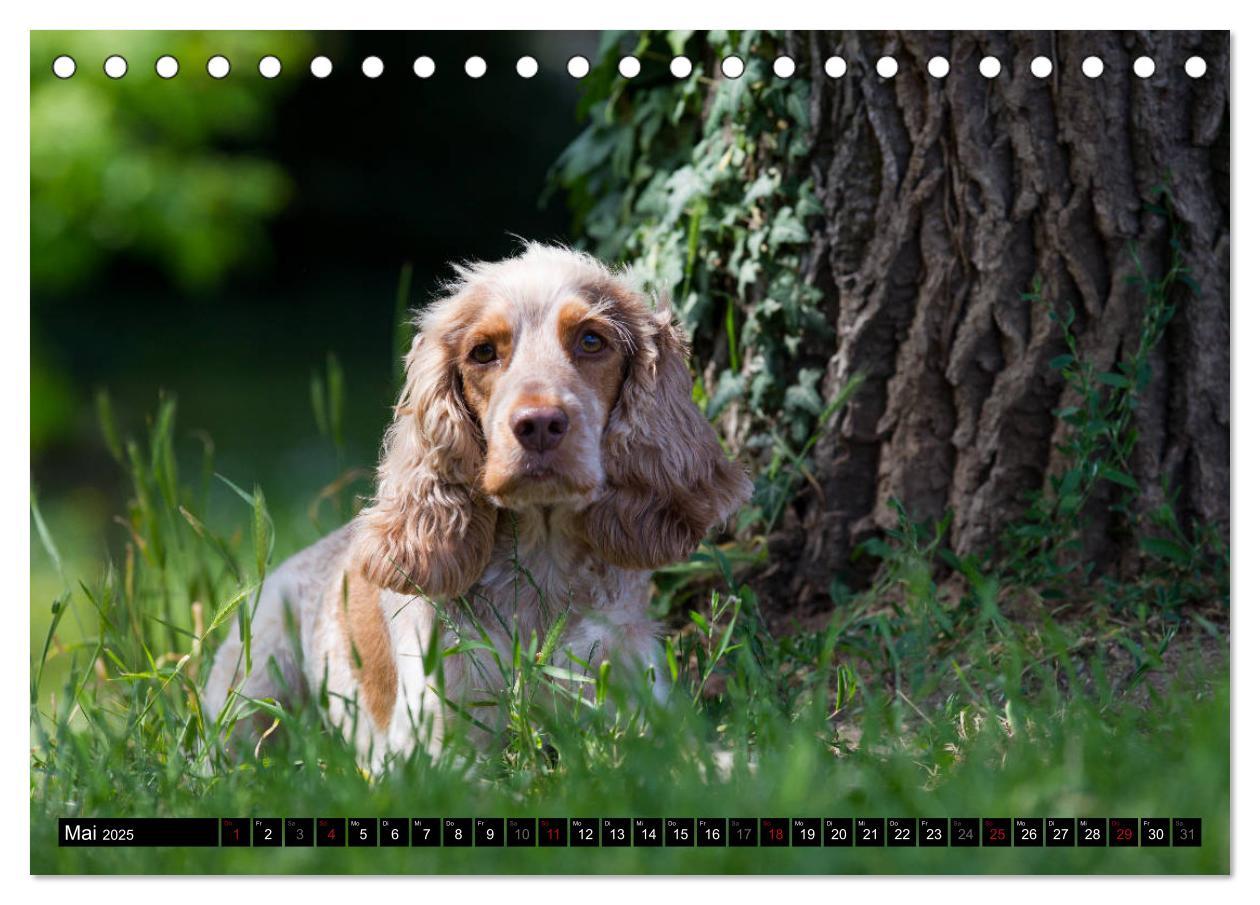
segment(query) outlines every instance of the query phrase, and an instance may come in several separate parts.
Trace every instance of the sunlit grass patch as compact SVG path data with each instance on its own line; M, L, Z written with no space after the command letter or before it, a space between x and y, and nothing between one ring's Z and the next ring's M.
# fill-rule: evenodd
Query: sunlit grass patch
M245 622L259 582L272 566L274 534L264 495L212 477L186 485L176 465L173 406L167 406L146 442L119 446L136 494L118 558L84 580L65 576L52 627L32 666L32 868L37 871L478 871L541 872L712 871L1223 871L1228 869L1228 690L1220 613L1177 621L1117 614L1103 601L1080 601L1071 616L970 562L940 578L941 531L908 522L866 552L883 561L875 583L863 593L838 592L835 611L813 618L814 626L777 637L769 631L758 595L742 578L759 558L735 547L706 546L661 585L671 588L664 656L671 691L663 703L595 662L556 664L551 656L565 613L557 610L551 631L517 638L510 656L496 660L504 691L479 705L497 735L488 747L468 744L459 718L440 758L418 751L371 780L317 703L242 702L217 726L203 720L199 696L209 657L234 618ZM958 851L904 850L502 850L486 855L451 850L219 851L58 849L52 842L57 815L198 816L1202 816L1206 843L1202 849ZM211 530L198 514L209 492L235 497L240 518L225 533ZM74 643L58 641L58 626L70 612L86 626ZM37 532L51 563L57 545L35 508ZM230 756L222 741L232 735L251 740ZM57 686L36 684L52 665L61 668ZM275 729L258 744L253 713ZM465 655L458 640L444 654Z

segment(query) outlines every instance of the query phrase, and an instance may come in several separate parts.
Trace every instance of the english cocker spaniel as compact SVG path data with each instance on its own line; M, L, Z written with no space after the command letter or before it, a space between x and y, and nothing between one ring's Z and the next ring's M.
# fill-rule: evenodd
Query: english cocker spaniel
M205 715L214 721L235 698L281 698L296 691L327 692L329 718L354 742L362 761L376 767L419 744L440 747L446 713L438 687L453 705L484 698L503 675L484 646L443 658L429 648L452 645L462 626L475 618L510 662L512 635L543 637L558 614L568 613L553 661L575 671L573 658L596 669L605 660L624 675L652 675L662 691L658 631L648 612L651 570L688 557L711 528L728 518L751 493L744 469L727 459L693 399L686 346L665 305L655 310L625 279L586 254L531 242L516 258L459 266L445 296L424 310L406 362L406 383L383 442L375 497L349 524L293 556L266 578L252 618L253 669L243 675L242 640L235 626L217 653L204 694ZM425 668L444 670L441 684Z

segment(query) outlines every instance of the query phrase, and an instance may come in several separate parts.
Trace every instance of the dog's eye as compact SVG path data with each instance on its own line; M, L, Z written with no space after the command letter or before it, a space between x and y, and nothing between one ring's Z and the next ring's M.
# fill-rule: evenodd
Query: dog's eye
M495 360L497 356L494 345L489 343L480 343L473 347L470 352L470 358L475 362L481 364L487 364Z
M587 354L594 354L602 351L605 347L605 341L601 336L592 331L587 331L581 335L579 342L579 347L581 351Z

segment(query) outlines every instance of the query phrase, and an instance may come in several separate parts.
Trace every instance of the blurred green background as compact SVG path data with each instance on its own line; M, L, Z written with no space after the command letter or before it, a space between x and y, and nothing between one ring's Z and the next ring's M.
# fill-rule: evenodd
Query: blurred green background
M549 170L581 128L576 114L580 83L564 70L570 55L595 56L596 33L33 32L31 36L31 485L72 582L117 552L126 530L112 520L125 509L125 482L98 428L96 395L107 392L122 433L142 438L161 397L177 399L180 456L195 464L212 441L216 471L243 487L262 486L277 521L278 556L308 543L346 514L335 507L310 508L322 489L344 478L346 491L364 493L394 389L400 306L424 303L452 260L510 254L514 237L567 240L570 217L559 197L543 202ZM32 640L36 649L48 627L48 604L63 586L45 549L32 545ZM344 417L321 434L312 403L313 376L328 386L330 358L343 383ZM489 71L481 80L465 77L462 62L473 53L486 59ZM226 79L210 78L205 65L212 55L225 55L233 65ZM129 61L125 78L107 78L102 63L114 53ZM283 61L279 78L261 78L257 60L270 53ZM73 78L55 78L51 62L64 53L78 64ZM168 53L180 62L175 78L159 78L154 62ZM227 488L215 482L210 510L239 504ZM538 59L539 74L528 81L514 72L522 54ZM309 60L328 55L334 70L325 80L310 75ZM359 68L368 54L384 60L384 74L369 80ZM411 63L422 54L436 61L432 78L417 78Z

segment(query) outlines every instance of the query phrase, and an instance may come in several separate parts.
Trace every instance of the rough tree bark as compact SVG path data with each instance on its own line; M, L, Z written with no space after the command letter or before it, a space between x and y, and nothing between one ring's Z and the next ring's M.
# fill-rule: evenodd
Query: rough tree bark
M989 546L1055 470L1062 427L1052 413L1066 402L1063 382L1049 363L1065 346L1045 310L1020 299L1039 278L1044 298L1076 306L1079 341L1090 360L1109 369L1138 341L1144 298L1131 282L1133 247L1151 276L1166 273L1170 257L1166 219L1143 209L1161 182L1169 185L1174 216L1183 224L1184 258L1202 294L1177 289L1175 316L1151 358L1152 378L1136 416L1141 438L1129 465L1147 506L1162 498L1161 477L1176 487L1178 516L1213 523L1229 536L1229 42L1227 33L878 33L790 34L788 50L810 67L814 144L810 164L825 211L806 276L823 289L835 318L836 343L826 382L831 393L858 370L868 379L841 419L817 446L816 473L822 492L806 486L775 546L795 551L794 592L800 601L825 593L831 577L852 570L850 553L865 535L896 522L886 502L896 496L916 519L953 512L951 548L964 553ZM1086 553L1112 562L1134 557L1132 538L1109 524L1105 496L1086 514ZM847 60L848 72L836 80L824 74L824 61L834 54ZM1035 79L1028 68L1038 54L1055 62L1051 77ZM1208 61L1204 78L1189 79L1182 65L1193 54ZM1153 78L1137 78L1131 62L1143 54L1157 62ZM1084 77L1080 62L1093 54L1106 63L1101 78ZM889 54L901 67L891 80L877 76L874 63ZM977 69L986 54L1002 61L1001 75L987 80ZM930 77L926 62L939 54L951 63L945 79Z

